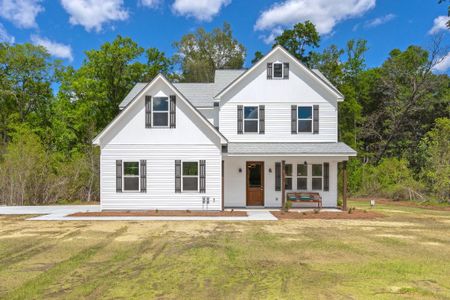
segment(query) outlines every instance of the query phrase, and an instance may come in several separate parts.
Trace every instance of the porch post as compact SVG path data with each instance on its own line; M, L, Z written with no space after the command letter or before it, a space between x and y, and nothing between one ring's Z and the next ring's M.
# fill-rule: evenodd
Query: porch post
M342 192L343 198L343 210L347 210L347 161L343 161L343 188Z
M281 183L282 201L282 208L284 208L285 204L285 197L286 199L285 192L285 161L283 160L282 159L281 168L282 175L281 180L282 178Z

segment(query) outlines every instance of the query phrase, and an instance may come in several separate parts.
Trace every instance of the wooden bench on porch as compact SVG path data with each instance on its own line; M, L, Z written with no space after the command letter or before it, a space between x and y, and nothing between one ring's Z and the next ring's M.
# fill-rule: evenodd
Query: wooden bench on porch
M288 192L286 195L286 201L294 202L299 203L316 203L318 204L318 208L322 208L322 198L319 193L315 192Z

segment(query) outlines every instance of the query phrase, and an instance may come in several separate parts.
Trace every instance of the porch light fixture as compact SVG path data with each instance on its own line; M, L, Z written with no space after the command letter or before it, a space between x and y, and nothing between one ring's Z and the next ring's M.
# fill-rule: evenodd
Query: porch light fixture
M304 161L304 165L307 165L307 161Z
M270 167L268 171L270 172L268 173L272 173L272 169Z
M242 168L240 168L238 169L239 173L242 173Z

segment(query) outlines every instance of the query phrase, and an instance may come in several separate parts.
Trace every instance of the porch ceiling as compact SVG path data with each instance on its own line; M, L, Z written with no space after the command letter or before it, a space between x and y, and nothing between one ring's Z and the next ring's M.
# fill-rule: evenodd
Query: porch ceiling
M304 156L356 156L357 152L344 143L340 142L335 143L228 143L228 155L246 155L244 156L253 155L281 155Z

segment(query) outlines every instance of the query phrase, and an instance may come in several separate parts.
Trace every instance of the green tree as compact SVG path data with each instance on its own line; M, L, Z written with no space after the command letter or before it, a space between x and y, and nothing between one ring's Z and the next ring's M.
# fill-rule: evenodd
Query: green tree
M150 48L145 51L147 60L145 74L142 79L146 82L149 82L160 73L166 76L170 76L172 67L172 60L166 57L165 53L156 48Z
M275 42L274 47L277 45L281 45L285 48L293 55L308 66L310 65L311 51L313 49L319 47L320 36L316 29L314 23L307 21L303 23L298 23L294 25L292 29L287 29L282 32L279 36L275 38ZM307 52L309 48L310 52Z
M264 57L265 56L261 53L263 52L257 51L256 51L254 55L254 57L251 62L252 64L253 65L259 61L260 59Z
M6 143L9 137L8 131L12 123L23 122L31 122L36 131L45 125L49 112L49 107L52 97L51 84L53 80L53 68L57 62L52 61L44 47L27 44L19 44L11 45L4 43L0 43L0 135L1 139L0 143Z
M424 149L425 160L423 168L422 174L430 189L433 192L441 199L450 202L450 118L437 118L435 127L424 136L419 147Z
M188 82L212 82L214 78L214 71L218 69L237 69L242 68L245 59L246 53L245 47L233 37L231 27L228 23L224 23L223 28L216 28L211 32L206 32L203 28L199 28L195 33L190 33L185 35L178 41L173 44L176 49L175 61L180 64L182 72L182 80Z

